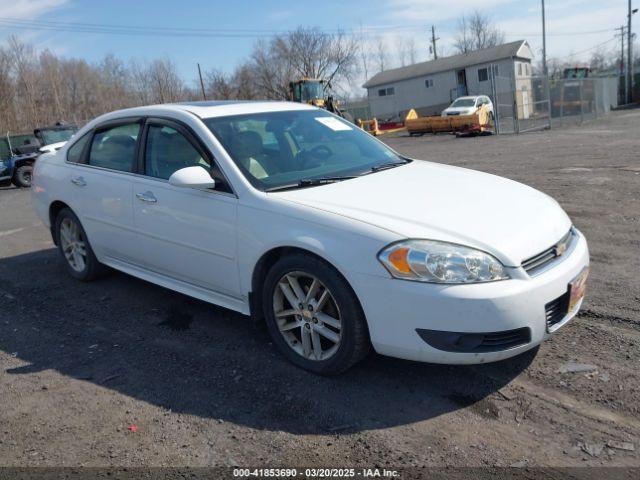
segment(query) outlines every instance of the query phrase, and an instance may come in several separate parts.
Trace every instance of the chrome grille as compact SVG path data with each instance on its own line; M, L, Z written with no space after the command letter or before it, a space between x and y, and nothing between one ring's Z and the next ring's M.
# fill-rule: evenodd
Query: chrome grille
M531 275L535 273L563 255L569 248L573 240L573 231L571 228L568 233L558 242L549 248L530 258L523 261L522 266L525 271Z

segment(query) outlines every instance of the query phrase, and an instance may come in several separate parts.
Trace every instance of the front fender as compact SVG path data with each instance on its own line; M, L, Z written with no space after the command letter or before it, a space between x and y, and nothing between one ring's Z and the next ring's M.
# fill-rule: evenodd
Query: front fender
M291 247L308 251L323 259L339 271L349 283L355 274L375 275L388 277L388 273L377 259L377 254L384 245L399 239L395 234L348 218L292 204L289 209L264 209L252 207L240 206L238 213L238 263L241 293L247 298L252 286L253 272L260 259L268 252L276 248Z

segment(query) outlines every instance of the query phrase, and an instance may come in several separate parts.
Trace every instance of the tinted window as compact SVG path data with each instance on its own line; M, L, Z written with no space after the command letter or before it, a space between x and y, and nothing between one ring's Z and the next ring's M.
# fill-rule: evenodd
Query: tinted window
M174 172L185 167L198 166L202 166L209 169L209 162L205 160L195 147L178 131L168 126L161 126L153 125L149 127L145 152L145 174L152 177L164 179L168 179Z
M84 149L91 135L87 133L76 142L69 149L67 153L67 161L74 163L79 163L83 161L81 157Z
M136 143L140 127L139 123L131 123L133 124L122 125L95 133L91 146L89 158L89 164L95 166L120 171L129 172L133 171L135 155Z

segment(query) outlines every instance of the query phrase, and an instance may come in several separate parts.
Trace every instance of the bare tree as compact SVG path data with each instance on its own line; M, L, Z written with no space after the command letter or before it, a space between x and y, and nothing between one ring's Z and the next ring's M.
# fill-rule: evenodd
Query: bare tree
M288 34L276 36L269 43L263 40L256 43L251 57L250 66L256 77L257 88L259 95L273 99L288 99L289 82L302 77L324 79L330 83L349 79L353 73L356 64L358 48L356 40L340 33L332 35L326 34L316 29L300 28Z
M22 42L15 36L10 36L8 43L8 50L12 64L15 77L15 87L16 93L22 100L22 108L17 110L18 116L18 122L22 125L40 121L36 104L36 86L38 77L36 67L35 57L33 47Z
M15 37L10 37L4 47L0 47L0 132L26 132L42 125L60 120L73 121L80 124L100 114L117 109L146 104L172 102L192 98L199 98L199 89L187 87L171 58L124 63L112 54L97 63L90 63L82 59L59 57L49 50L39 51ZM342 34L328 35L318 30L301 28L293 32L256 43L251 56L231 73L211 70L206 75L208 91L212 97L226 99L255 99L260 98L283 99L288 97L289 82L301 77L310 77L328 80L340 88L342 82L351 82L358 60L358 44L356 40Z
M174 102L180 100L182 96L184 85L183 81L178 74L174 63L169 58L154 60L149 67L149 77L151 81L152 90L155 101L161 103Z
M214 69L205 73L205 81L207 96L214 99L227 100L231 99L235 97L234 89L231 82L226 74L216 69Z
M590 68L595 71L604 71L611 70L618 71L620 64L620 59L618 49L608 50L602 46L593 52L590 58L589 63Z
M131 80L131 84L136 103L143 104L148 104L152 102L149 86L151 82L150 73L146 67L136 60L132 60L129 65L129 72Z
M359 64L359 69L362 73L366 81L369 77L370 57L370 51L368 42L364 31L361 24L360 28L360 32L358 36L358 42L359 46L358 50Z
M369 79L369 52L364 41L361 45L359 52L361 68L365 79Z
M235 98L246 100L255 99L259 97L254 79L255 74L253 68L248 64L242 64L234 72L232 79L233 86L235 93Z
M409 64L415 64L417 61L417 53L416 48L415 41L413 37L409 37L406 41L406 49L409 62Z
M387 65L388 53L384 41L381 37L377 39L375 55L379 73L385 70Z
M398 54L398 58L400 66L402 67L406 66L406 58L405 43L403 37L399 36L396 39L396 46Z
M504 42L504 33L495 26L489 17L478 10L474 10L469 16L465 15L459 20L454 43L454 47L458 53L466 53L472 51L495 46Z
M255 76L256 87L261 97L269 99L288 99L288 82L292 80L295 75L294 70L289 57L282 54L282 46L277 45L277 40L273 41L269 44L261 39L255 44L251 58L251 69Z
M2 114L0 117L0 135L4 135L4 133L17 123L14 108L14 83L11 74L12 64L9 52L4 49L0 49L0 110Z
M124 108L134 103L134 99L131 91L129 87L131 80L131 75L122 61L110 53L102 61L98 67L100 80L99 103L108 110L114 110Z

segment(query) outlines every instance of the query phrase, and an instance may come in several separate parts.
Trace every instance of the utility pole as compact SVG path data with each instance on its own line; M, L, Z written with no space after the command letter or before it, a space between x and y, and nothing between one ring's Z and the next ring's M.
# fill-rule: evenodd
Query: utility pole
M438 59L437 51L436 46L436 41L440 39L438 38L440 37L436 38L435 33L435 28L432 24L432 34L431 38L432 46L433 51L434 59Z
M201 64L197 63L199 77L201 88L203 99L204 100L206 101L207 100L202 76L200 65Z
M628 13L627 36L627 47L628 51L627 66L627 103L632 103L633 78L633 68L632 45L632 14L635 13L632 9L632 1L628 0Z
M543 51L542 57L543 67L543 76L548 77L547 61L546 56L546 32L545 9L545 4L544 0L540 0L542 1L542 29Z

